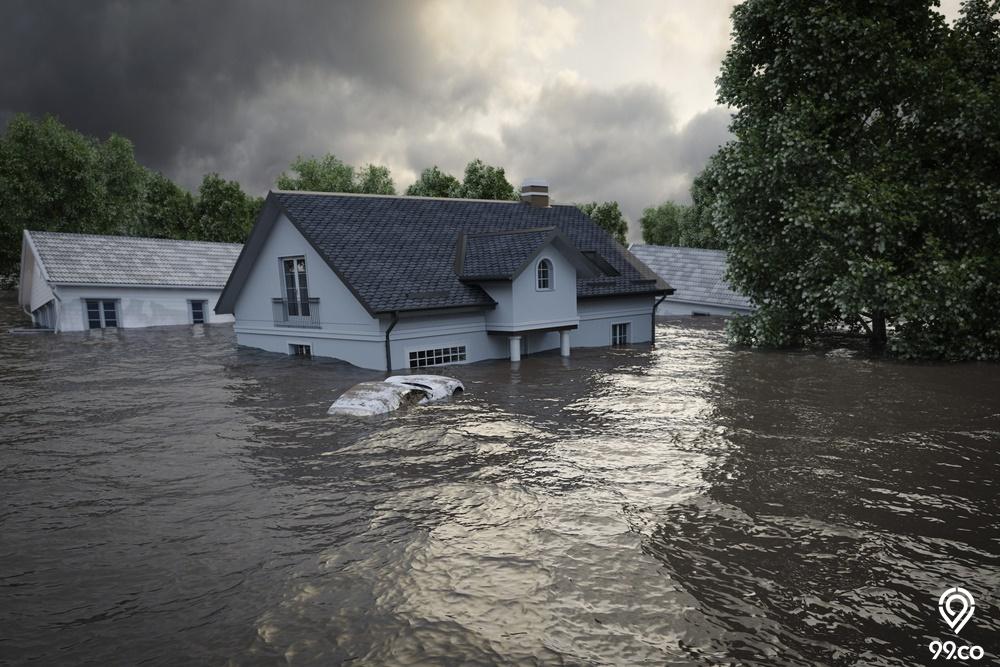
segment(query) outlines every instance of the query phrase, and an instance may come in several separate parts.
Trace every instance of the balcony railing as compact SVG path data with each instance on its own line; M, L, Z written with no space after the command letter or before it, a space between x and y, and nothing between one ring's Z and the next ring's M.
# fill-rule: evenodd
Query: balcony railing
M319 298L310 298L297 301L290 301L286 299L272 298L274 321L276 326L311 328L320 328Z

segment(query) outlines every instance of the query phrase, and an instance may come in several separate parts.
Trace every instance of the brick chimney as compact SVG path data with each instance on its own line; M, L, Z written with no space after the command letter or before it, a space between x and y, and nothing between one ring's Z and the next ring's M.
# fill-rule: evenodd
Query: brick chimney
M522 184L520 193L521 201L535 207L546 208L550 206L549 189L548 182L541 179L525 179Z

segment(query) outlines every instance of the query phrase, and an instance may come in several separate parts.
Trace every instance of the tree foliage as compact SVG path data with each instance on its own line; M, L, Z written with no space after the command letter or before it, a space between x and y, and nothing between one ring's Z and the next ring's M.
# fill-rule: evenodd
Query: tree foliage
M507 180L504 168L489 165L477 158L470 162L466 166L463 179L458 196L464 198L494 200L519 200L519 194L512 184Z
M599 226L606 231L617 241L622 245L626 243L628 228L627 222L616 201L609 201L601 203L593 202L581 204L577 204L577 208L586 214Z
M418 179L406 189L405 194L409 196L440 197L460 197L461 188L462 184L457 178L442 171L436 165L422 171Z
M850 326L905 357L1000 359L1000 205L1000 4L995 0L967 0L957 23L950 28L927 0L864 3L835 1L747 0L732 11L734 41L718 77L719 99L737 110L730 128L735 137L712 159L707 214L729 252L729 279L758 305L757 313L731 322L733 340L754 345L797 345L832 327Z
M284 172L278 177L276 184L279 189L288 190L392 195L396 192L390 171L387 167L371 164L358 169L345 163L331 153L321 157L297 157L290 166L291 174Z
M262 205L262 199L246 195L237 181L227 181L214 172L205 176L199 188L195 211L194 228L197 239L241 243L247 238Z
M196 198L160 174L149 171L135 160L132 142L115 134L102 141L69 129L50 115L37 120L23 114L12 117L0 139L0 285L8 286L17 279L23 229L80 233L138 235L142 236L242 242L259 209L261 200L246 195L238 184L213 175L207 176Z

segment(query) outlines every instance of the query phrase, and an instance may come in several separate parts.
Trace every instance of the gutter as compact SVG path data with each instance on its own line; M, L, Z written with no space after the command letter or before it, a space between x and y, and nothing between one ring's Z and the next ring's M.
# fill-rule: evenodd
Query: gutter
M652 310L651 323L651 345L655 346L655 324L656 312L658 308L666 298L666 297L670 295L665 293L655 302Z
M386 373L392 372L392 370L390 339L390 334L399 321L399 317L398 312L394 311L392 314L392 321L386 331L385 336Z

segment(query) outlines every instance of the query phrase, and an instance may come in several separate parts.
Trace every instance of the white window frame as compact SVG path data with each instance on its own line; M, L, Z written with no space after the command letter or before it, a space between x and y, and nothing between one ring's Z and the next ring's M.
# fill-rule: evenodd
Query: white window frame
M404 348L404 361L407 369L436 367L450 365L468 363L468 343L450 342L443 344L434 343L431 347L419 346L409 346ZM456 348L460 351L453 353L448 352L449 356L453 354L463 356L464 358L457 360L445 362L438 364L427 364L423 366L411 366L411 355L414 354L432 352L439 350L450 350ZM444 356L442 355L433 355L436 356Z
M631 322L627 321L621 322L613 322L611 325L611 346L616 347L625 346L630 344ZM624 342L616 342L616 327L624 327Z
M554 291L554 263L547 257L543 257L535 264L535 287L536 291ZM541 287L541 272L543 265L545 265L547 274L546 279L548 287Z
M305 303L308 308L310 295L308 273L308 264L304 254L293 255L278 257L281 295L290 323L301 319L309 319L312 315L303 315L301 306ZM288 287L286 280L285 262L290 260L294 262L301 260L305 269L301 272L296 271L292 274L294 277L294 284L295 300L288 299ZM302 288L300 280L300 275L306 276L306 298L302 299ZM296 314L292 315L288 310L289 303L295 303Z
M189 322L192 324L208 324L208 301L205 299L188 299L189 309ZM194 303L202 303L202 321L199 323L194 322Z
M83 309L83 317L85 326L85 330L96 330L90 326L88 302L95 301L99 304L98 308L100 316L101 325L98 329L103 330L108 328L122 328L122 324L120 303L120 299L113 299L97 297L85 297L81 299ZM114 327L110 327L106 325L105 309L104 304L109 302L114 305L115 317L116 323Z

